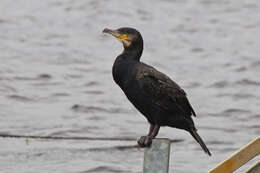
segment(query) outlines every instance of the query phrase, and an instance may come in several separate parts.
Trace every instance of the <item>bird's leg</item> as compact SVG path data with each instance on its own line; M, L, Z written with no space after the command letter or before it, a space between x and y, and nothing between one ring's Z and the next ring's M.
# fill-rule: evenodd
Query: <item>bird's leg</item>
M153 131L155 127L155 125L151 124L149 130L148 136L151 136Z
M151 145L152 141L152 139L156 137L159 131L160 127L159 125L155 125L152 124L151 123L150 128L149 132L147 136L141 136L138 141L137 140L139 146L142 147L147 147Z
M154 124L150 124L150 126L149 131L147 136L141 136L138 140L137 142L140 147L145 147L150 145L151 143L152 138L150 141L149 138L151 138L153 131L155 127L155 125Z
M154 138L158 135L160 128L160 126L159 125L155 125L154 129L153 130L151 135L153 139Z

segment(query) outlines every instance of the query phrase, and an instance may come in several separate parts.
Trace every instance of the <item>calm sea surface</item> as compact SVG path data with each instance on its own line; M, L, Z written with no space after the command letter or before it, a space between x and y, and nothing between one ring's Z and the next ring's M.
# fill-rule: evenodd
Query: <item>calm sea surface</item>
M147 133L149 126L145 119L128 101L122 92L112 79L111 68L115 58L122 50L122 44L111 37L101 34L104 28L118 28L124 26L136 27L143 35L145 46L142 61L154 66L159 70L167 74L185 89L198 116L194 120L199 131L214 156L208 157L190 135L183 131L166 127L161 129L159 136L184 140L181 142L172 144L171 153L170 172L181 173L201 173L206 172L238 149L260 135L260 1L256 0L188 0L142 0L123 1L115 0L87 0L83 1L67 0L22 0L16 1L0 0L0 134L33 135L75 137L100 137L137 138ZM0 138L0 173L44 173L48 172L67 173L142 173L143 149L123 147L135 145L136 141L47 140L32 139ZM241 169L244 170L258 159L258 157Z

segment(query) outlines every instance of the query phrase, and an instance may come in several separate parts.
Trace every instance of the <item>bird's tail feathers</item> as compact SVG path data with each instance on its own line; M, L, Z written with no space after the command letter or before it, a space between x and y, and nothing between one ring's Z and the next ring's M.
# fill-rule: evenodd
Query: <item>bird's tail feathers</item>
M194 130L189 131L190 133L194 138L200 145L204 151L204 152L210 156L211 156L211 154L205 143L204 143L202 139L196 131L196 129L192 129Z

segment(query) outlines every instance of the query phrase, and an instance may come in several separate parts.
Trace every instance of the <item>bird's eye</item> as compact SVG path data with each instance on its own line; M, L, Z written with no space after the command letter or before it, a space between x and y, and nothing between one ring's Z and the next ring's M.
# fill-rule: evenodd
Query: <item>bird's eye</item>
M128 37L127 36L126 34L121 34L123 35L119 36L119 39L122 40Z

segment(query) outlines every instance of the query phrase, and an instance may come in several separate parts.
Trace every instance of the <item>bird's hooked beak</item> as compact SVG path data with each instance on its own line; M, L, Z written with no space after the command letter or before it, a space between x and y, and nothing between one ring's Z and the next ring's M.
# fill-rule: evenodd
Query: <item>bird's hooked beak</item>
M106 28L103 30L103 33L107 33L110 34L116 38L121 41L127 38L128 36L125 34L120 33L118 30L113 30Z

